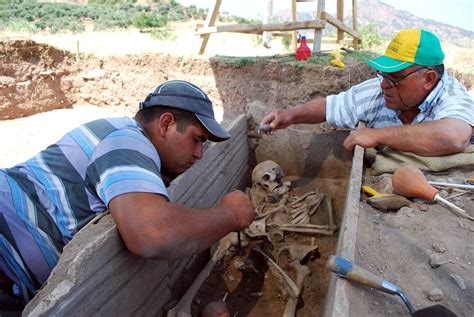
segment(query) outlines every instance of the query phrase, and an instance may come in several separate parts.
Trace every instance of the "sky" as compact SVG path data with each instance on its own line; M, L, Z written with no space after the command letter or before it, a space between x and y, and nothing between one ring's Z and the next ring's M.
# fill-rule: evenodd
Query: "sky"
M474 32L474 0L382 0L380 1L387 4L398 10L402 10L407 11L421 18L428 18L440 22L459 27ZM222 0L220 12L227 12L231 15L240 16L246 18L257 18L261 19L265 8L266 0ZM187 6L193 4L200 8L207 8L215 2L212 0L177 0L177 2ZM274 0L273 8L274 12L285 9L291 9L291 0ZM304 11L315 10L317 6L316 2L302 2L297 5L299 10ZM336 1L326 1L326 11L332 13L336 13ZM345 0L344 5L349 8L353 1Z

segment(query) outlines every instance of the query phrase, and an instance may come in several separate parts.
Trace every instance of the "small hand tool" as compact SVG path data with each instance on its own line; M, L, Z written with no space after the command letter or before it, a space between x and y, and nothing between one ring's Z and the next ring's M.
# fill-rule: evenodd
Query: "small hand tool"
M243 249L242 251L241 235L241 232L239 231L237 231L238 245L239 254L242 254Z
M436 186L453 187L465 189L474 189L474 185L466 184L460 184L443 182L429 181L427 182L430 184Z
M470 216L467 212L443 198L439 194L439 190L429 184L421 170L413 166L402 166L395 171L392 178L393 191L406 197L416 197L435 202L440 202L448 207L457 214L467 219L474 220L474 217Z
M266 124L268 125L262 125L257 128L257 132L260 133L264 134L267 133L271 132L273 129L270 125Z
M367 202L369 204L373 207L380 210L397 210L405 206L410 206L410 201L404 197L399 195L391 194L383 194L378 192L373 188L369 186L365 185L362 188L363 192L368 195Z
M384 292L391 295L396 295L400 297L408 309L411 316L416 317L428 316L449 317L457 317L454 313L443 305L437 305L431 306L417 310L415 308L409 300L406 294L397 286L389 281L385 280L341 257L330 255L327 262L326 267L329 270L335 273L340 277Z

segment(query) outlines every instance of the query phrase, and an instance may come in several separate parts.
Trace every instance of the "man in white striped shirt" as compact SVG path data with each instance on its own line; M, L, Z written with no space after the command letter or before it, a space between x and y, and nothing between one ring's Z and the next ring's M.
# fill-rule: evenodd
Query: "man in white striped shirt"
M458 81L446 73L443 63L444 55L438 38L428 31L417 29L407 29L398 33L388 47L383 55L367 63L377 70L377 78L365 81L339 94L311 100L305 103L291 108L275 110L263 118L261 125L269 125L269 133L275 130L285 128L292 124L303 123L318 123L326 121L336 127L353 129L344 142L345 149L352 150L356 144L366 148L383 145L391 148L414 153L423 156L439 156L461 152L469 145L474 123L474 107L472 98ZM359 120L367 123L367 128L355 129Z

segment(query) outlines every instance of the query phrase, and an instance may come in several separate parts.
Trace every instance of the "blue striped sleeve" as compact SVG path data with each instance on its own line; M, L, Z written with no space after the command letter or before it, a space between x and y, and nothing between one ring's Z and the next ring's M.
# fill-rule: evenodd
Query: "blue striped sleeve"
M161 164L158 154L149 140L142 134L135 130L126 129L116 131L107 136L96 148L86 174L86 180L90 187L107 206L114 197L125 193L136 192L145 192L161 194L168 199L168 193L160 174Z

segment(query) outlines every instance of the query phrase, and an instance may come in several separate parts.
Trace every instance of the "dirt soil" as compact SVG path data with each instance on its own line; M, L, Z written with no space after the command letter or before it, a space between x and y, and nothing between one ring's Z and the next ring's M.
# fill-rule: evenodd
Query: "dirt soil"
M0 166L8 166L25 159L36 153L39 147L51 143L77 124L101 116L133 115L139 102L160 82L170 79L183 79L191 81L202 87L215 103L216 111L225 124L237 115L246 111L248 105L257 100L266 104L269 108L290 106L311 98L341 91L373 75L369 68L355 61L347 60L348 67L344 70L333 67L298 64L271 57L256 59L243 63L240 59L186 57L159 53L106 57L82 56L79 62L75 62L74 55L38 42L20 40L0 43L0 121L2 156ZM394 213L381 213L362 201L358 229L356 263L394 282L407 292L410 299L420 308L437 303L444 304L461 316L469 316L474 310L474 249L474 223L460 218L444 207L415 200L411 206ZM233 259L227 258L212 275L199 297L201 306L207 301L222 298L225 292L229 292L228 303L232 314L239 312L239 316L282 315L287 298L260 255L250 251L246 249L258 272L242 273L231 265ZM320 258L311 260L312 278L305 285L297 316L322 316L329 275L324 268L328 254L334 254L337 237L316 237L315 243L319 246ZM403 304L397 298L355 285L353 292L353 316L405 315ZM330 177L323 188L335 196L336 223L340 224L343 200L339 193L345 192L345 185ZM372 177L369 170L365 180L381 192L389 192L388 177ZM451 199L473 215L474 207L472 192ZM429 258L433 253L444 259L445 263L436 268L430 267ZM288 236L309 245L311 236ZM269 254L275 251L263 240L260 247ZM474 177L471 170L461 172L457 177L461 180L467 176ZM438 180L445 179L451 175L429 176ZM313 186L322 180L315 177ZM329 171L338 170L330 166ZM432 300L428 299L430 291Z
M417 198L411 199L410 207L404 207L396 212L383 212L375 209L366 203L366 196L360 204L360 215L358 225L356 251L356 264L394 283L405 292L417 310L437 304L443 304L459 316L471 316L474 309L474 222L457 215L448 208L438 203L431 203ZM386 315L405 316L407 311L400 298L364 287L354 286L352 293L355 298L351 306L351 310L355 316L365 315L378 316ZM474 216L474 197L471 190L466 192L440 187L440 195L467 212L470 216ZM425 172L425 176L428 181L455 183L463 183L467 176L471 177L474 175L472 166L464 168L453 169L448 172L431 173ZM391 174L384 174L380 176L372 176L367 168L364 182L382 193L392 193Z
M217 265L198 293L194 311L197 315L207 303L220 300L226 296L226 303L232 316L236 314L240 316L283 316L290 294L288 286L279 273L266 259L262 254L255 250L257 247L271 258L296 282L296 271L291 265L288 255L284 250L292 245L317 246L317 252L312 253L300 263L309 268L310 274L305 277L297 307L297 316L319 316L323 315L325 298L328 288L330 276L325 267L328 256L335 253L338 235L337 230L334 235L291 233L286 232L281 240L273 240L266 237L252 238L242 234L243 243L244 247L240 254L238 249L234 247L225 259ZM324 163L317 176L312 178L302 178L296 175L286 177L285 180L292 180L291 190L292 194L301 197L305 194L314 191L337 198L331 200L334 219L337 227L340 228L344 206L344 200L337 196L346 192L351 165L349 161L343 161L339 159L329 158ZM324 200L311 218L311 224L322 225L329 225L326 201Z

